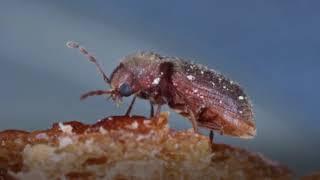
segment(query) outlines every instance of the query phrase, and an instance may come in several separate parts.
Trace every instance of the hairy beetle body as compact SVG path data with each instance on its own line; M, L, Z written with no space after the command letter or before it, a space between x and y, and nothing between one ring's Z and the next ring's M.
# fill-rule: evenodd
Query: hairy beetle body
M238 84L226 78L221 74L202 65L192 63L173 57L164 57L154 53L146 52L127 56L113 74L123 75L124 71L118 72L121 69L126 69L133 74L129 77L136 78L131 81L133 87L137 86L138 97L150 100L154 104L167 105L192 121L193 117L199 126L218 131L223 134L242 137L244 138L254 136L255 134L255 127L251 105L248 98Z
M114 100L133 95L135 96L127 112L129 114L136 97L149 100L151 104L153 115L153 105L158 105L157 114L160 112L160 107L166 104L173 109L191 121L196 132L199 126L222 133L221 134L245 138L253 137L256 133L256 131L251 104L247 96L238 84L228 79L221 74L200 64L196 64L174 57L165 57L155 53L149 52L144 52L131 55L125 57L112 73L110 77L106 80L111 86L111 90L102 93L97 91L87 93L83 97L94 95L111 94Z

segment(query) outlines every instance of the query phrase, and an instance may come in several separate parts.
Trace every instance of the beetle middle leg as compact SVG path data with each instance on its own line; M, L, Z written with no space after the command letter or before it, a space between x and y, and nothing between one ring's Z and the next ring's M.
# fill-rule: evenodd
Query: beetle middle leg
M154 117L154 106L152 102L150 101L149 100L150 104L150 118Z
M158 117L160 116L161 110L162 105L158 104L156 109L156 113L155 116Z
M188 110L188 111L192 125L195 133L198 133L198 130L197 119L193 112L190 110Z
M155 117L159 117L161 112L161 109L162 105L161 104L157 104L156 110L154 113L154 105L155 105L152 101L148 101L150 102L150 118Z

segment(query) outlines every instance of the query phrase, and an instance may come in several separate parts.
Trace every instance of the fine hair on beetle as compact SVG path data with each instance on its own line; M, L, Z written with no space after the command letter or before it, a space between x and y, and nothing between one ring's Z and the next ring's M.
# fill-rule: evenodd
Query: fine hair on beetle
M220 73L203 65L190 62L180 58L163 56L153 52L142 52L129 55L124 58L109 76L105 74L95 57L77 43L71 41L66 44L70 48L77 48L90 62L94 63L98 71L102 76L106 84L110 85L111 89L90 91L82 95L80 99L84 99L90 96L107 95L115 101L121 101L122 97L134 96L125 114L129 116L137 97L150 101L150 117L158 116L161 110L161 106L167 105L172 109L189 120L192 124L194 131L198 133L198 127L206 128L210 130L210 137L214 136L212 131L216 131L221 134L226 135L243 138L251 138L255 136L256 130L252 106L249 98L244 92L240 85L229 79ZM154 113L154 106L157 107Z

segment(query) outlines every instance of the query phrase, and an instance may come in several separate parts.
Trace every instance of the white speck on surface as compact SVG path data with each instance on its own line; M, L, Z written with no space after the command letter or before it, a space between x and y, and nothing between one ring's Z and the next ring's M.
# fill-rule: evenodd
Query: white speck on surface
M179 144L175 144L175 149L178 149L179 148Z
M222 81L222 79L220 78L217 79L220 81Z
M113 120L113 118L112 117L108 117L108 120Z
M244 113L242 112L244 111L239 111L240 114Z
M60 122L59 124L58 124L61 131L67 134L72 134L72 129L73 129L71 125L64 125L64 124Z
M215 86L215 83L214 82L210 83L214 86Z
M164 73L162 72L160 72L161 77Z
M196 78L194 76L190 75L189 75L186 77L190 80L194 80Z
M226 86L223 86L223 89L226 89Z
M87 139L84 144L84 145L86 148L89 154L90 153L91 153L95 150L91 147L94 147L94 139L93 138L89 138L91 139Z
M54 154L54 155L50 157L50 160L56 163L62 161L65 157L64 158L65 153L62 154L64 155L58 155Z
M159 152L160 151L155 149L151 151L150 155L153 157L155 157L157 153L158 155Z
M219 103L222 104L222 100L220 100Z
M17 144L21 144L22 143L22 139L18 138L19 139L15 139L14 142Z
M107 133L107 129L106 131L102 126L101 128L100 126L99 131L101 134L106 134Z
M140 141L145 139L149 139L153 136L152 135L150 132L149 134L143 135L138 135L136 139L138 141Z
M201 71L201 74L204 74L204 71Z
M233 84L233 81L231 79L230 84Z
M242 96L238 96L239 101L240 100L244 100L244 97Z
M129 127L131 129L137 129L138 128L138 124L135 120Z
M196 93L198 92L198 89L194 89L193 92Z
M200 95L200 98L203 99L204 99L204 96Z
M59 138L59 147L60 149L65 147L73 143L72 139L69 137L63 137Z
M152 83L152 85L158 85L160 81L160 78L158 77L154 79Z
M149 120L145 120L142 122L146 125L148 125L152 123L153 122Z

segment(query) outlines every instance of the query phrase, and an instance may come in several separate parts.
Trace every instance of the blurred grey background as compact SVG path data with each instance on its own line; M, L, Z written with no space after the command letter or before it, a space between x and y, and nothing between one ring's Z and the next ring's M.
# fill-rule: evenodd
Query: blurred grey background
M93 89L107 88L93 65L89 63L77 51L64 47L67 40L76 40L93 52L101 62L106 72L111 73L123 56L141 50L152 50L170 56L184 57L218 70L241 84L252 99L256 113L257 137L252 140L244 140L235 138L216 136L216 141L235 145L259 152L290 167L300 174L304 174L320 168L319 112L320 42L320 20L319 1L296 1L292 0L274 1L174 1L170 0L154 1L115 1L26 1L0 1L0 130L15 128L30 130L48 128L53 122L77 119L90 124L105 116L122 114L126 109L129 99L118 109L115 104L100 97L91 98L82 102L79 99L80 94ZM183 129L192 127L187 120L172 112L170 122L172 128ZM147 101L139 101L134 110L134 114L146 114L149 108Z

